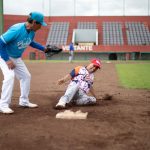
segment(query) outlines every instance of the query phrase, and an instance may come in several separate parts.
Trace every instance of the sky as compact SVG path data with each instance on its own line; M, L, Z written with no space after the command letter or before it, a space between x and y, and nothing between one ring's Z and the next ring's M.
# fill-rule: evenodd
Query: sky
M33 11L38 11L44 13L45 16L96 16L142 16L146 16L150 15L150 0L3 0L4 10L4 14L5 14L26 15Z

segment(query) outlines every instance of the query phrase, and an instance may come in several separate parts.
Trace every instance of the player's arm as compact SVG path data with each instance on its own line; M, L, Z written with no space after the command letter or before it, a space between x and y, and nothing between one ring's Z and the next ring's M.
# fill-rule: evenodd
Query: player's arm
M15 67L14 63L10 60L6 50L6 43L1 39L2 37L0 39L0 54L1 58L5 61L9 69L14 69Z
M9 57L6 50L6 44L0 37L0 50L1 58L2 58L6 61L10 60L9 59Z
M0 54L2 58L6 63L9 69L14 69L15 67L15 65L12 60L9 59L9 55L7 53L6 48L7 44L14 40L19 36L20 32L18 32L18 28L17 28L14 26L13 26L9 28L5 33L1 35L0 40L1 38L0 47L0 53L2 54Z
M58 80L58 84L60 85L72 79L76 76L77 76L79 71L81 67L80 66L75 68L71 71L71 72L62 78Z
M58 85L60 85L70 80L72 79L70 78L72 78L70 74L68 74L62 78L58 80Z
M46 51L46 48L39 43L38 43L34 41L33 40L30 44L30 46L44 52Z
M89 92L97 99L95 100L102 100L102 98L101 98L95 94L95 91L92 85Z
M97 100L97 97L95 93L95 91L92 85L90 88L90 91L89 91Z

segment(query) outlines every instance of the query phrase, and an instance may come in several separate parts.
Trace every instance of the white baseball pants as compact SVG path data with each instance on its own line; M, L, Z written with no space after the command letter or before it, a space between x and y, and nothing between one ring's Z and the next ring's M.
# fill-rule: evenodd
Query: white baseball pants
M16 67L13 70L9 69L5 61L0 57L0 67L2 71L4 78L2 85L1 97L0 102L0 107L9 107L9 106L11 102L12 93L14 85L15 76L20 81L20 85L21 95L19 100L19 104L22 105L29 103L28 95L29 95L30 88L30 84L31 76L26 66L22 60L21 58L13 59L15 58L10 58L14 63Z
M66 103L64 104L68 103L73 102L77 105L82 105L95 104L96 102L96 98L91 96L88 96L85 92L80 89L79 90L79 86L78 83L74 82L72 82L70 86L69 84L68 87L64 95L60 98L59 102Z
M74 55L74 51L69 51L69 62L72 62L73 60Z

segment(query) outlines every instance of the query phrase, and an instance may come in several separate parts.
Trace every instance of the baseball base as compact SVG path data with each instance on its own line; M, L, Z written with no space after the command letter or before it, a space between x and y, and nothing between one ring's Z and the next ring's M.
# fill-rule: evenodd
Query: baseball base
M86 112L84 113L79 110L79 111L74 112L70 110L65 110L64 112L60 112L56 114L56 118L59 119L87 119L88 112Z

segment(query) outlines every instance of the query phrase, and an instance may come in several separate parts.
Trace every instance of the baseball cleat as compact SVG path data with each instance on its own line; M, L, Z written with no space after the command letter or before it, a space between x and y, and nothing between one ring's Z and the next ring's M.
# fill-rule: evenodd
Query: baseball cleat
M35 104L28 102L30 103L23 104L19 104L19 106L27 108L37 108L38 106L39 105Z
M60 109L65 109L67 107L64 105L67 105L63 102L58 102L56 106L55 105L55 109L62 110Z
M67 107L60 105L58 105L54 107L55 109L60 110L65 109Z
M5 108L0 107L0 112L6 114L10 114L14 113L14 111L8 107L3 107Z

